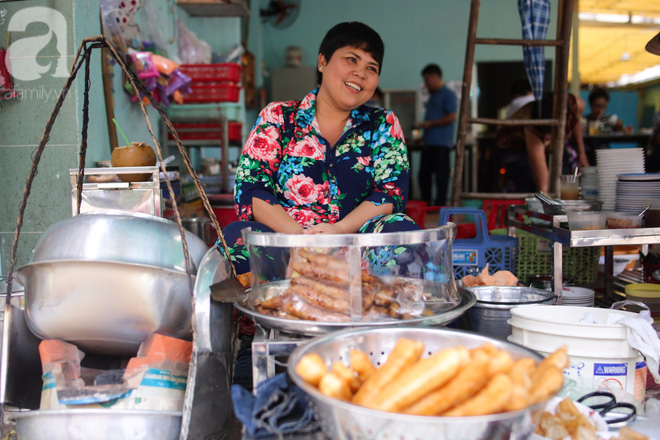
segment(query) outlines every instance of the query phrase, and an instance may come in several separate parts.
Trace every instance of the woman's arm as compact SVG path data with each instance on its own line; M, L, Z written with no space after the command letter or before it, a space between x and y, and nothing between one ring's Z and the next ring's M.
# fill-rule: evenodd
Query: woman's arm
M362 225L372 218L382 215L392 214L393 210L393 203L385 203L380 205L376 205L368 201L364 201L341 220L335 224L323 223L315 225L304 230L303 233L307 234L324 233L333 233L337 234L350 233L356 233Z
M279 103L271 103L261 111L253 129L250 133L242 151L236 175L236 184L234 190L234 195L236 210L239 220L254 220L254 201L258 200L267 205L277 205L279 202L276 194L275 175L280 164L281 158L280 134L283 126L282 110Z
M252 204L253 216L255 220L271 228L276 232L292 234L298 234L303 232L302 226L289 216L282 206L278 204L272 205L258 198L252 198Z
M588 167L589 164L585 149L583 137L583 128L581 123L578 118L572 128L572 136L576 146L578 154L578 166L580 169L584 167Z
M538 191L548 192L548 167L546 163L545 150L545 146L544 141L535 134L530 127L524 127L524 135L526 144L526 148L532 172L532 176L536 187Z

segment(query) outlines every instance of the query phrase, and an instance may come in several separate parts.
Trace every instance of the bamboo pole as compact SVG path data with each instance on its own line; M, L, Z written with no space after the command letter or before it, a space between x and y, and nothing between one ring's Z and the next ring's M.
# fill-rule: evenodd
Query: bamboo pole
M460 202L460 198L462 190L462 183L466 137L467 133L468 114L469 108L469 96L472 79L472 68L474 63L475 45L480 5L480 0L471 0L464 68L458 126L456 151L452 189L451 206L458 206Z

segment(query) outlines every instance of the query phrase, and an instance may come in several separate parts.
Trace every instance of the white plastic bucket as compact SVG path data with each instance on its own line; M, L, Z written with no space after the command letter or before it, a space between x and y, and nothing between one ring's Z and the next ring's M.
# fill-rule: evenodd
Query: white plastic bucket
M564 376L575 380L580 387L588 389L623 389L642 401L645 393L646 365L642 356L627 343L627 327L622 325L592 324L578 323L588 312L592 313L598 322L607 322L607 316L612 313L635 317L635 313L617 310L586 307L566 306L559 307L538 305L511 308L511 318L508 322L512 328L512 333L508 340L547 355L564 345L567 346L570 364L564 371Z

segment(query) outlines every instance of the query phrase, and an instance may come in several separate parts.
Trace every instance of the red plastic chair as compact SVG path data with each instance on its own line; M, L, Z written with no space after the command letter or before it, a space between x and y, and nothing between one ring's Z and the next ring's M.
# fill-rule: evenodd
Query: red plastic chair
M487 228L489 232L494 229L505 228L506 226L507 207L511 205L520 205L526 202L522 200L513 199L509 200L492 200L484 199L482 205L482 209L485 213L487 217Z
M405 210L406 215L412 219L419 226L423 229L425 220L425 209L428 205L428 203L424 201L408 200Z

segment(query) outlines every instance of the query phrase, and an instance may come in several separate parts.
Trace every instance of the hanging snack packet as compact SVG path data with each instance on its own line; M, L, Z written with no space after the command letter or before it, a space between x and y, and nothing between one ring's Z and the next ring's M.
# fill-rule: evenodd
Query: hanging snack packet
M171 75L173 71L179 67L179 65L173 61L169 60L169 59L162 56L156 54L152 54L152 59L159 73L166 75Z
M133 67L138 78L143 79L157 77L160 75L157 69L155 64L152 59L152 54L149 52L134 52L130 54L133 63Z
M168 83L166 89L166 93L169 95L173 94L175 90L180 90L184 93L190 93L185 91L190 89L190 85L192 81L190 77L182 73L176 68L169 77Z

